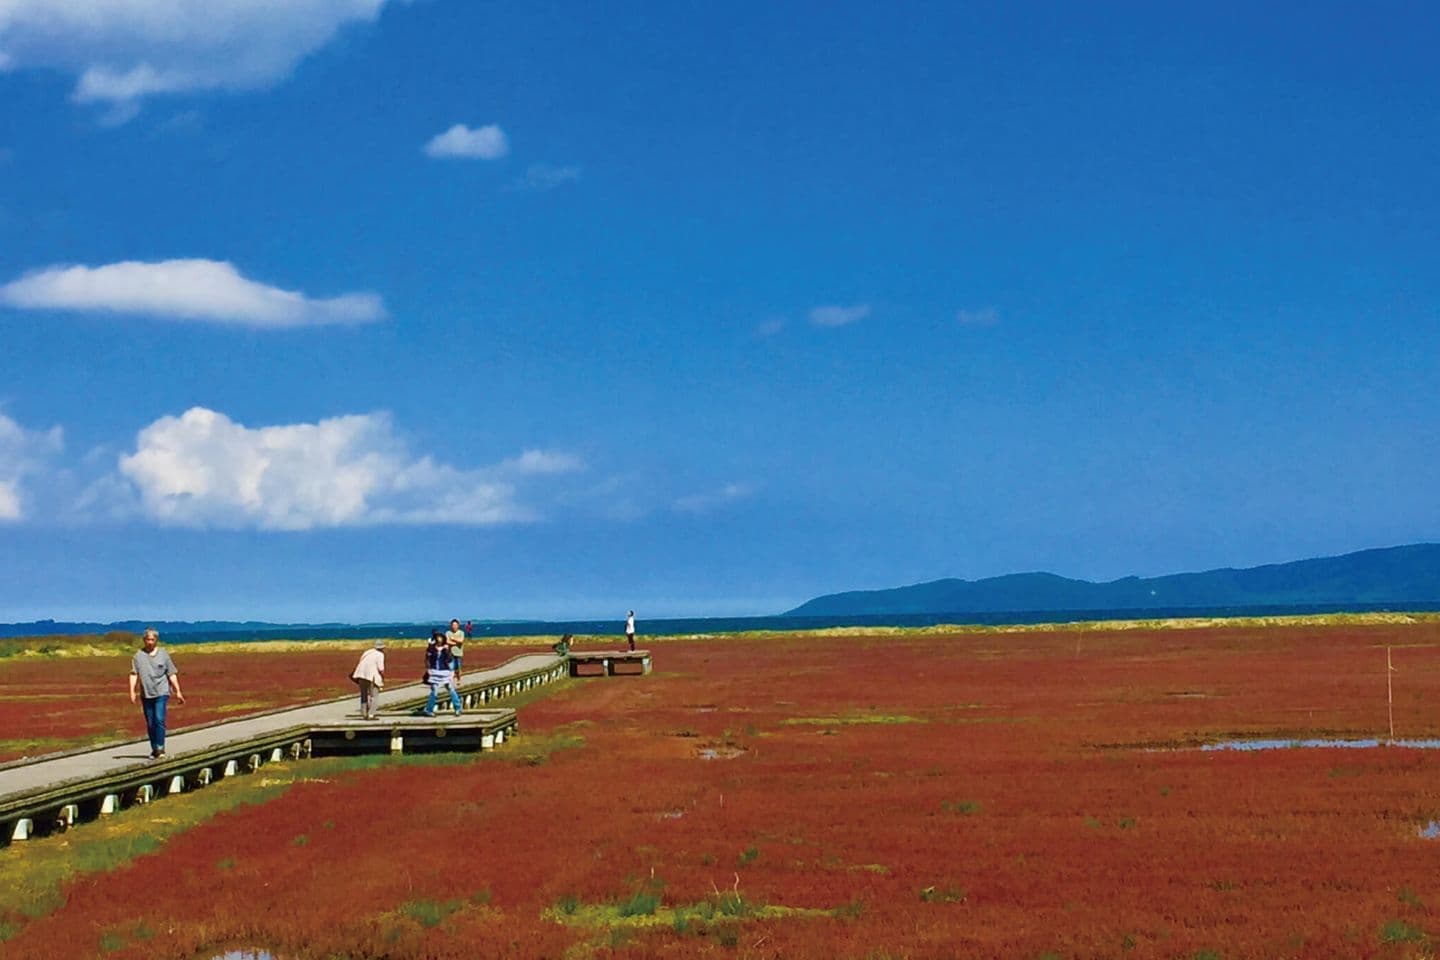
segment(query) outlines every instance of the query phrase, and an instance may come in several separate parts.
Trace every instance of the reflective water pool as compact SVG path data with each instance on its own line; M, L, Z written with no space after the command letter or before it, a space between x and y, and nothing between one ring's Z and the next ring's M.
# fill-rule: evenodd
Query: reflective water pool
M1388 746L1415 749L1440 749L1440 739L1415 739L1387 740L1372 738L1349 740L1319 739L1274 739L1234 740L1202 745L1198 748L1203 751L1252 751L1278 749L1313 749L1317 748L1340 749L1364 749Z

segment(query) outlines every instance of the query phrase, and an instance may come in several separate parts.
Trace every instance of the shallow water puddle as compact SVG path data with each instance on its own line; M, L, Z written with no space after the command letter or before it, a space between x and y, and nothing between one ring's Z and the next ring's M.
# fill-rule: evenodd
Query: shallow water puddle
M1202 751L1253 751L1277 749L1366 749L1388 746L1413 749L1440 749L1440 739L1388 740L1371 738L1350 740L1312 739L1279 739L1233 740L1201 745L1197 748Z
M697 750L698 759L705 760L730 759L740 756L746 751L742 748L726 746L719 747L705 747Z
M1421 838L1428 839L1440 839L1440 822L1431 820L1424 827L1418 828L1418 833Z

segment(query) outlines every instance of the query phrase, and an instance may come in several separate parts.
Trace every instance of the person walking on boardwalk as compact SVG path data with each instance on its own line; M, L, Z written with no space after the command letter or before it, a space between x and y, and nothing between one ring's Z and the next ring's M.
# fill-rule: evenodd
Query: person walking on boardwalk
M629 650L632 651L636 650L635 643L635 614L633 610L630 610L627 616L625 628L625 634Z
M159 648L159 634L155 628L149 627L143 632L142 647L134 655L129 676L129 696L132 703L140 702L144 714L151 751L151 760L165 758L166 712L169 697L172 691L180 703L185 703L176 667L167 650Z
M440 687L447 688L455 716L461 716L462 708L455 686L453 664L448 644L439 630L433 630L430 643L427 647L426 680L430 687L430 692L423 712L426 717L434 717Z
M372 648L365 651L362 655L352 674L352 680L358 684L362 719L373 720L377 718L376 703L378 692L383 686L383 674L385 667L384 651L385 643L383 639L377 639Z
M445 638L450 650L453 666L454 676L457 682L460 680L462 672L462 662L465 642L468 637L466 633L462 630L458 619L451 619Z

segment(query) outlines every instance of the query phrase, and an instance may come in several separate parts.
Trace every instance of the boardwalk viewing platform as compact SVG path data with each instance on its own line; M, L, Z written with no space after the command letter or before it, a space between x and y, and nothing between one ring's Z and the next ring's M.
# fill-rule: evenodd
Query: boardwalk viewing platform
M434 718L415 715L428 697L428 686L417 682L381 691L378 701L379 719L364 721L355 695L198 726L169 733L164 760L151 761L146 740L142 739L0 764L0 844L51 833L128 807L199 788L226 777L253 772L266 763L321 755L448 750L488 750L502 744L518 730L516 710L496 705L499 701L566 677L649 673L650 657L648 651L610 651L599 654L524 654L491 669L467 671L458 687L465 713L456 717L446 712ZM576 658L588 666L577 673Z

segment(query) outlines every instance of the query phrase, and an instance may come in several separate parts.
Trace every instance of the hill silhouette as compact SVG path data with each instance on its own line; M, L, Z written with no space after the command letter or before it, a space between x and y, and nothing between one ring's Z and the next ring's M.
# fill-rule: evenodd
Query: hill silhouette
M828 594L810 600L786 613L792 616L839 616L1065 610L1138 610L1162 608L1271 606L1319 604L1402 604L1440 601L1440 544L1421 543L1242 569L1227 568L1146 578L1131 576L1104 583L1073 579L1046 572L1019 573L975 580L943 579L896 588Z

